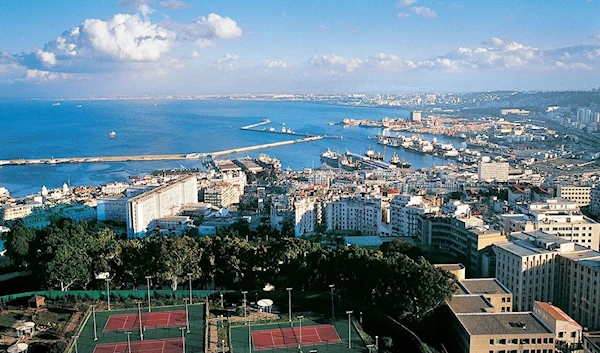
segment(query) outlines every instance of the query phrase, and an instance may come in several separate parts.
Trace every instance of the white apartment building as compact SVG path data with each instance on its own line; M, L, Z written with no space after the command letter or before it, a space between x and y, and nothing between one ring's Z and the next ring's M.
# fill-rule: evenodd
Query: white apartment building
M126 189L130 187L130 185L126 183L120 182L116 182L114 183L110 183L103 186L102 186L101 190L103 194L110 195L116 195L124 193Z
M318 205L316 201L312 198L304 197L296 197L294 201L294 222L295 236L300 237L307 233L314 232L316 223L318 222Z
M489 163L480 162L478 166L478 181L487 181L494 180L498 182L504 182L508 181L509 177L509 162L487 162Z
M551 302L563 310L581 325L587 327L591 330L600 328L600 253L555 236L538 231L512 234L509 242L493 244L496 255L496 277L513 293L514 311L532 310L535 301Z
M591 194L592 186L564 186L560 185L562 186L558 186L557 197L565 199L571 201L576 202L578 207L589 206L591 199Z
M97 199L97 205L96 209L97 215L97 219L100 221L114 221L125 222L127 219L127 202L128 198L124 197L105 197Z
M390 203L390 216L391 236L404 236L413 237L417 235L418 231L418 223L419 217L423 215L436 213L439 211L439 207L433 207L426 203L421 196L401 195L396 195Z
M23 218L30 215L35 212L42 211L42 203L32 203L30 204L26 204L10 206L6 206L0 207L0 220L4 221L8 221Z
M234 204L240 204L240 197L239 188L233 185L226 182L219 182L211 185L203 189L204 202L209 203L215 206L220 207L228 207Z
M198 194L196 176L188 176L177 180L170 184L162 186L132 198L128 200L127 207L127 227L128 237L142 236L149 228L151 222L159 218L175 215L180 209L183 204L198 203Z
M326 207L326 222L328 231L345 230L359 231L363 235L378 235L382 217L382 200L377 198L365 198L359 196L355 197L342 199L328 203Z

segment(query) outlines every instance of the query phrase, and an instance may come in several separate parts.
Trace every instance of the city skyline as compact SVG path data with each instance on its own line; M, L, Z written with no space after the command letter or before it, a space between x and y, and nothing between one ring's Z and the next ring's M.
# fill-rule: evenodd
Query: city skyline
M182 94L382 92L521 90L582 90L596 87L600 58L600 27L595 19L600 6L598 1L577 1L560 3L504 1L498 2L408 0L377 2L276 3L265 1L253 2L251 8L245 3L234 1L203 4L193 1L169 0L124 0L99 3L60 1L55 2L0 3L0 97L86 97L116 95L149 95Z

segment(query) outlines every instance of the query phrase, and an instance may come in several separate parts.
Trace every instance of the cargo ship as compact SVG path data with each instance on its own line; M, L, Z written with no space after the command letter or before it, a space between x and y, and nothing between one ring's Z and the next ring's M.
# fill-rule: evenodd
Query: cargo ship
M321 162L331 167L335 168L339 168L340 161L339 154L335 152L328 149L328 150L321 154L320 158Z
M391 158L390 163L402 169L407 169L411 167L412 166L410 162L407 162L403 157L401 160L397 153L394 152L392 159Z

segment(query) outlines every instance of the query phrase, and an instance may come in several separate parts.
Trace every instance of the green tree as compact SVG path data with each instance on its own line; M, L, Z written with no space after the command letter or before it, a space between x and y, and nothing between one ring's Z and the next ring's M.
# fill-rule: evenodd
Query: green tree
M388 256L395 253L404 254L414 260L418 259L421 256L423 256L423 252L419 247L412 244L408 242L400 240L393 240L395 241L383 243L380 248L384 256Z
M36 234L35 230L26 227L20 218L13 225L5 237L5 246L9 257L19 266L26 265L30 261L31 249L35 247Z
M168 281L173 290L177 290L178 284L186 281L188 273L192 274L192 279L196 279L201 277L202 273L199 260L201 256L200 248L195 240L188 236L174 237L162 237L153 239L160 244L160 252L158 258L158 267L157 276L159 280Z

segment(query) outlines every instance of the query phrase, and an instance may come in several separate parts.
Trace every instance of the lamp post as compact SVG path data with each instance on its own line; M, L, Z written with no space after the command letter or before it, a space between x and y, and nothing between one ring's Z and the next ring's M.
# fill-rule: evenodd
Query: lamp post
M379 351L378 336L375 336L375 347L377 351Z
M141 307L141 301L137 301L138 307L138 318L139 322L140 340L144 341L143 340L143 331L142 324Z
M222 346L222 352L224 353L225 351L225 345L224 347L225 340L221 340Z
M132 331L128 331L124 332L127 334L127 339L128 353L132 353L131 348L131 343L130 336L132 333Z
M248 322L248 353L251 353L252 351L252 345L251 326L250 322Z
M186 320L187 332L189 335L190 331L189 318L188 301L188 298L184 298L185 304L186 316ZM190 299L189 299L190 301L192 300Z
M221 304L221 308L224 309L223 293L221 291L220 296Z
M107 310L109 311L111 310L110 303L110 283L111 279L109 278L106 279L107 297Z
M332 317L334 317L334 299L333 294L335 286L335 284L328 285L331 290L331 305L332 313Z
M192 296L192 273L187 273L187 274L189 278L189 295L190 305L194 304L193 303ZM188 329L189 331L189 326Z
M152 276L145 276L145 277L147 280L147 290L148 308L148 312L151 312L150 295L150 280Z
M185 353L186 350L185 345L185 333L186 327L180 327L180 328L182 335L182 353Z
M302 321L304 318L305 317L301 315L297 316L297 317L299 321L299 338L298 349L301 349L302 339Z
M291 324L292 320L292 310L291 293L292 287L289 287L285 289L288 291L289 307L289 321Z
M246 302L247 304L246 294L249 292L247 291L242 291L243 297L244 315L244 324L247 325L247 309Z
M374 346L373 344L368 344L366 347L368 348L368 352L371 353L371 349L375 347Z
M80 336L76 335L75 334L74 339L75 353L78 353L78 344L77 342L79 337Z
M362 326L363 319L363 315L362 317L363 313L361 312L363 311L359 312L359 322Z
M96 313L96 306L98 305L91 305L92 309L93 318L93 322L94 338L95 341L98 340L97 333Z
M351 349L351 314L354 312L352 311L346 311L346 314L348 314L348 325L349 323L348 332L348 348Z

